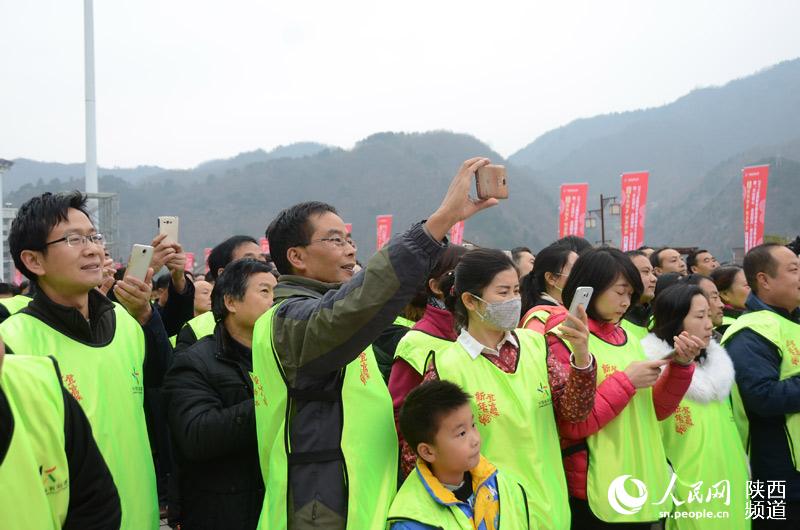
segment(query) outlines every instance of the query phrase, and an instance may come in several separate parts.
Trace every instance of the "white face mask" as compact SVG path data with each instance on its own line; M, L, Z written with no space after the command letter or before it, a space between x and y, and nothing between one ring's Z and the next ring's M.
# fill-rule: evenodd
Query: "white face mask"
M489 303L476 295L471 295L482 302L486 305L485 313L476 312L483 321L490 323L502 330L509 331L516 328L520 319L521 307L521 298L517 297L506 301Z

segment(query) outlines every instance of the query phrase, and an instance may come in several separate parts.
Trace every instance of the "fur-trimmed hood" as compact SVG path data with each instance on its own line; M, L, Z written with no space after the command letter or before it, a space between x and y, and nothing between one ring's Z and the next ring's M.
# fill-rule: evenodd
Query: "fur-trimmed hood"
M712 339L706 349L706 356L702 363L695 363L695 369L690 386L685 397L699 403L707 403L711 401L721 401L727 399L735 379L735 374L733 364L725 348ZM650 332L641 342L646 354L649 359L655 359L662 358L669 353L672 349L667 342L662 340Z

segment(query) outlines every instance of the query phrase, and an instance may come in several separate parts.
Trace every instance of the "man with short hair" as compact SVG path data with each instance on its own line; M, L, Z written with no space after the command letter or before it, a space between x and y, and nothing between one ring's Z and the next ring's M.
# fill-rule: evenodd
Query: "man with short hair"
M737 424L749 450L752 480L767 484L780 484L785 490L786 522L753 520L753 528L797 528L800 524L800 402L800 265L797 254L783 246L769 243L754 247L745 255L744 272L751 290L746 303L747 311L728 328L723 338L723 343L734 363L738 391L733 393L734 413Z
M688 255L686 261L687 269L690 274L699 274L708 277L710 277L712 271L718 267L719 267L719 263L713 255L708 251L704 249L700 249L693 252Z
M521 247L516 247L511 250L512 258L517 269L521 279L532 271L534 266L535 258L532 252L528 247L520 246Z
M96 230L86 209L86 196L77 191L61 194L46 193L31 199L20 207L10 229L9 246L16 268L36 284L36 293L29 305L0 324L0 335L13 353L40 356L51 355L58 361L65 386L82 406L91 424L97 444L110 470L121 500L123 529L154 529L158 527L159 513L153 464L143 408L144 386L160 386L170 347L158 313L150 305L152 268L143 281L130 277L116 283L113 290L119 304L113 303L95 288L103 282L104 238Z
M393 417L392 400L369 345L390 325L417 292L446 245L446 234L453 225L496 203L497 199L475 200L468 197L475 171L490 162L486 158L473 158L462 164L439 208L425 222L418 223L405 233L396 236L371 258L363 271L354 276L355 250L348 242L346 226L334 207L317 201L299 204L280 212L267 229L273 259L281 275L275 293L276 305L256 323L253 340L253 372L260 460L266 491L260 524L264 528L302 530L321 527L332 530L384 528L387 512L397 487L398 442Z
M638 340L642 340L649 332L649 328L652 311L651 304L655 294L657 279L653 272L653 268L648 258L644 252L639 250L625 252L628 257L629 257L640 274L643 286L643 290L639 300L631 305L620 324L623 329L628 333L632 335Z
M650 256L650 261L656 276L671 272L677 273L683 276L687 275L687 270L686 265L679 252L672 248L664 247L653 252Z
M203 338L179 354L165 379L164 388L165 402L177 459L179 464L180 515L176 518L184 529L208 527L213 520L228 530L256 529L264 495L264 484L259 470L252 379L252 335L256 320L271 307L276 280L267 264L253 259L242 259L230 263L216 280L212 296L212 312L217 322L213 336Z

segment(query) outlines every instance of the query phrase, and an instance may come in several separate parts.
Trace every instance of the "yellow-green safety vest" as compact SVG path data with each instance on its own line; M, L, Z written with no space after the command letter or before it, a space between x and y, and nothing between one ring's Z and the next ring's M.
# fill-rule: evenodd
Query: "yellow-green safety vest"
M531 518L538 529L555 530L568 529L570 525L568 494L550 388L546 360L547 352L544 335L525 329L514 330L521 350L515 373L505 373L482 355L473 359L458 342L432 356L439 377L458 384L474 398L472 403L476 424L482 439L482 453L489 461L519 478L528 493Z
M68 460L65 451L65 423L63 394L53 362L50 358L19 355L5 356L0 377L0 388L7 398L14 422L12 437L6 454L0 465L0 526L5 530L32 530L61 529L66 519L70 493Z
M667 491L671 477L661 437L660 429L654 407L652 388L639 388L621 413L597 432L586 439L588 450L587 494L589 506L596 517L609 523L634 523L659 521L661 512L671 512L673 500L669 496L662 504L655 498ZM641 343L626 335L626 342L617 347L590 333L588 348L595 358L597 365L597 386L616 371L624 371L631 362L647 360ZM571 351L570 343L565 343Z
M747 493L747 482L749 478L747 456L741 443L729 400L701 403L684 398L674 414L660 423L662 437L666 455L677 477L674 490L676 498L687 503L673 508L675 513L707 510L715 513L713 518L696 519L685 517L667 519L667 530L746 530L751 527L750 520L746 517L748 504ZM700 498L689 497L694 485L699 483ZM709 499L709 491L714 492Z
M122 511L122 529L128 530L157 529L159 525L159 507L156 491L155 474L143 407L143 366L145 350L144 333L138 322L119 304L114 304L115 332L110 344L96 347L79 342L57 331L39 319L23 312L13 315L0 324L0 335L15 354L53 356L58 362L64 386L80 404L90 423L99 449L110 471L119 494Z
M16 295L12 297L0 299L0 304L6 308L10 315L14 314L25 308L31 302L32 298L24 295Z
M647 336L649 332L647 327L636 324L626 319L622 319L620 322L620 327L622 327L630 337L632 337L639 341L643 340Z
M347 482L348 498L346 530L380 529L384 527L389 507L397 489L398 441L393 418L392 400L371 350L367 350L340 371L342 379L341 396L343 421L341 442L336 449L342 452L342 480ZM273 316L282 302L273 307L256 322L253 337L253 378L257 434L261 469L266 491L258 527L267 530L287 528L288 486L288 461L291 454L290 437L286 430L286 421L296 403L288 394L287 381L273 342Z
M395 358L400 358L407 362L418 374L424 375L426 361L431 351L436 352L440 351L452 345L452 341L434 336L422 331L412 329L405 334L398 343L395 352Z
M434 500L420 477L419 472L415 469L404 482L391 505L386 528L390 529L392 523L402 521L411 521L424 524L436 529L459 530L475 530L472 523L457 505L444 505ZM531 528L527 507L527 494L521 484L499 471L496 473L500 510L499 529L526 530Z
M198 341L205 337L213 335L216 324L212 311L208 311L193 318L184 324L184 326L189 326L194 333L197 341Z
M785 318L774 311L760 310L741 315L726 331L722 340L723 345L729 342L736 334L744 329L748 329L756 333L774 345L778 350L781 360L778 379L782 381L800 375L800 324ZM789 447L795 469L800 472L800 413L785 414L786 433ZM749 426L742 423L746 418L746 413L737 389L737 396L733 399L734 411L734 416L739 423L740 432L745 433L749 443Z
M539 310L531 312L524 320L522 323L521 328L525 328L530 321L535 318L540 321L544 325L547 321L550 316L551 316L551 312L546 309L539 309Z
M411 320L401 316L399 316L394 320L393 325L401 326L409 328L414 327L412 326L416 323L415 322Z

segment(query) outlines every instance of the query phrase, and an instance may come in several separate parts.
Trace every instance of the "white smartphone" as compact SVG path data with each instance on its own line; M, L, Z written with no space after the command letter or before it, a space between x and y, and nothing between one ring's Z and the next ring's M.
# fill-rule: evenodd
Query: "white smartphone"
M153 252L153 247L149 245L134 244L131 253L130 258L125 273L125 277L131 276L143 281L145 280L152 258Z
M581 286L576 289L568 313L578 318L578 307L582 305L586 309L587 309L593 293L593 287L587 286ZM564 324L564 325L572 327L567 319Z
M170 242L175 243L179 242L178 236L179 232L179 217L175 216L160 216L158 219L158 226L159 234L166 234L166 239Z

